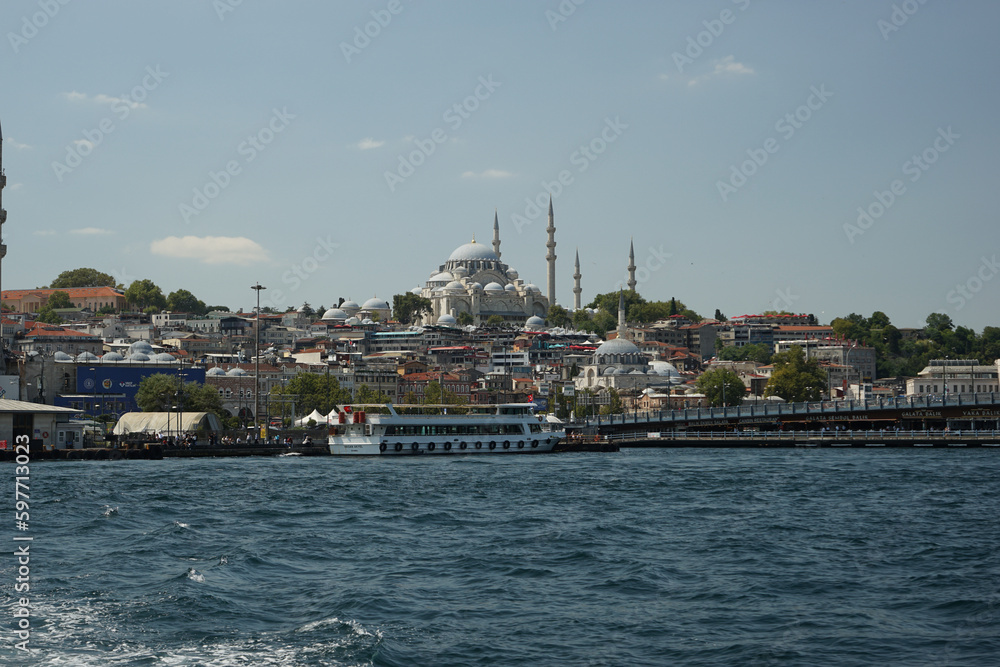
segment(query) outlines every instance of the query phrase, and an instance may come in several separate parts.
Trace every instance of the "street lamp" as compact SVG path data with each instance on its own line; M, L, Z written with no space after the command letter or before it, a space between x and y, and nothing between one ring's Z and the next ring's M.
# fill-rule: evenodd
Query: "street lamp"
M267 288L258 283L250 288L257 292L256 320L255 333L255 383L254 424L255 434L258 432L259 426L258 420L259 416L259 349L260 345L259 341L260 333L260 291Z

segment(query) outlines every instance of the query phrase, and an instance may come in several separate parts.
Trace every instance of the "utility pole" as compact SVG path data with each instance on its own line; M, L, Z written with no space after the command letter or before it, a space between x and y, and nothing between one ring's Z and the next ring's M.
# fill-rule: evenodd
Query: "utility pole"
M258 283L250 288L257 292L255 336L255 385L254 424L255 438L259 433L259 407L260 409L259 400L260 387L259 370L260 326L260 291L267 288Z

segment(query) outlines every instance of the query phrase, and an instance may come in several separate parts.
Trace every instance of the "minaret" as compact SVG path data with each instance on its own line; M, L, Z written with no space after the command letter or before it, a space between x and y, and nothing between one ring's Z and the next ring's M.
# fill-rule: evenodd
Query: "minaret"
M625 313L625 309L623 292L620 288L619 300L618 319L618 325L617 329L618 337L624 339L626 330Z
M574 280L574 286L573 290L574 296L574 310L581 310L581 298L582 290L580 281L582 276L580 270L579 253L577 248L575 262L575 271L573 276Z
M493 241L492 243L494 251L498 259L500 258L500 245L499 230L498 215L495 209L495 214L493 234Z
M551 195L550 197L548 215L548 228L547 226L548 239L546 245L548 251L546 255L547 265L547 286L549 305L550 307L556 304L555 289L555 264L556 256L555 251L556 243L554 237L555 230L553 209Z
M634 291L637 283L635 276L635 272L636 268L634 260L634 249L632 240L630 238L629 264L627 268L628 272L628 286L631 291Z

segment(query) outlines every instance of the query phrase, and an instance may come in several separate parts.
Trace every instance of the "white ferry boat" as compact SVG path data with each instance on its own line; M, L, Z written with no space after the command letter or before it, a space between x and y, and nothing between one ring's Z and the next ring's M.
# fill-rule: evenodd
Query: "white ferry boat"
M331 455L418 455L541 453L550 452L565 435L565 430L545 430L534 414L532 404L516 403L484 406L448 406L402 406L384 405L389 414L369 414L361 408L366 406L338 406L339 423L331 427L328 441ZM425 409L432 407L445 412L441 414L398 413L397 408Z

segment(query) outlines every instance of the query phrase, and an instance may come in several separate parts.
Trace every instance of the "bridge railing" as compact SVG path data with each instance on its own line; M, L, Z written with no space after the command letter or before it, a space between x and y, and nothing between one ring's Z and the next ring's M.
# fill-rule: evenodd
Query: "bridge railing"
M612 443L671 441L774 441L807 443L811 441L877 442L908 441L913 440L922 441L990 441L1000 443L1000 430L980 430L937 431L919 430L798 431L712 431L626 432L609 434L601 439Z
M830 414L907 409L922 409L967 406L1000 406L1000 393L966 393L941 396L888 397L796 403L764 402L758 404L719 408L693 408L639 411L617 415L600 416L587 422L592 425L634 424L660 422L679 422L721 419L808 414Z

